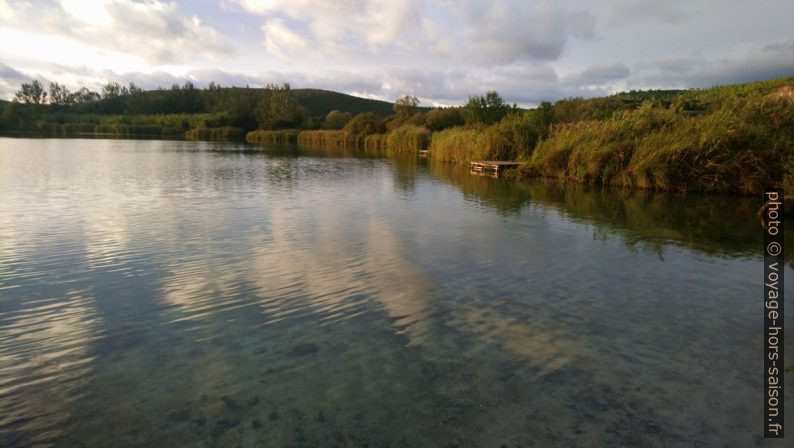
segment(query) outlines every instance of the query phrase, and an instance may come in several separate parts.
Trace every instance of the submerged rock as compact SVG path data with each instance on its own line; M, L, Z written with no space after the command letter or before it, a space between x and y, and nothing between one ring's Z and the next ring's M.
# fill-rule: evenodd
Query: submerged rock
M175 411L171 412L167 417L170 422L182 422L188 420L191 416L191 412L190 408L185 408Z
M239 410L240 407L237 402L233 399L227 396L222 396L221 399L226 407L227 408L234 411Z
M302 343L295 346L290 350L289 354L292 356L303 356L315 353L319 350L319 346L314 343Z
M212 429L212 433L213 437L217 437L221 435L228 430L233 428L239 425L240 420L236 418L225 418L218 421Z

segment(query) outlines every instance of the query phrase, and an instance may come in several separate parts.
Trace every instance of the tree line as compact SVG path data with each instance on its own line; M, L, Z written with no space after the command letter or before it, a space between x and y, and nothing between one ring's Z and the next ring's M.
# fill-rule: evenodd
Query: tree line
M543 102L535 109L527 112L507 103L497 91L489 91L481 95L471 95L463 105L450 107L422 108L416 96L404 95L390 104L357 98L333 92L305 89L296 92L288 83L267 85L262 88L240 87L224 87L212 81L206 88L198 88L189 81L166 88L145 91L132 83L109 82L96 92L84 87L73 91L61 83L51 82L48 89L37 80L21 84L12 103L0 115L0 128L13 130L30 127L30 123L65 123L84 122L87 115L107 116L112 115L127 116L212 114L213 120L198 120L206 126L238 128L242 131L295 129L300 130L333 130L350 129L355 136L389 132L406 125L422 127L433 133L457 126L495 125L507 117L531 113L541 136L552 122L573 122L592 119L603 120L620 110L631 109L650 98L665 106L681 95L679 91L627 92L608 97L587 100L576 98L562 100L554 104ZM686 111L702 107L695 99L678 101ZM351 101L367 103L355 105Z
M270 130L293 129L342 129L355 118L353 113L342 109L345 104L333 104L339 107L320 115L304 106L288 83L267 85L263 88L239 87L223 87L212 81L205 89L198 88L190 81L167 88L145 91L131 82L127 84L109 82L96 92L85 87L73 91L63 84L51 82L48 89L38 80L22 83L14 98L14 103L33 107L42 120L47 120L47 115L57 114L60 122L69 121L68 114L132 115L171 114L223 113L227 118L223 125L249 130L258 129ZM507 104L497 92L492 91L482 95L473 95L463 106L431 109L421 108L418 97L406 95L394 101L391 114L360 112L358 122L376 129L392 130L406 124L424 126L433 131L464 124L492 124L518 109ZM11 107L5 115L22 113L21 109Z

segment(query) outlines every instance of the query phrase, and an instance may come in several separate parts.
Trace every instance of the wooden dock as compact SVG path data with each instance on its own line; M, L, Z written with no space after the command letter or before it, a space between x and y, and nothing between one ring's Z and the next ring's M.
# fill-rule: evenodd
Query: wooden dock
M482 175L486 175L494 177L498 177L504 171L508 169L512 169L517 167L521 164L519 162L503 161L474 161L470 162L471 174Z

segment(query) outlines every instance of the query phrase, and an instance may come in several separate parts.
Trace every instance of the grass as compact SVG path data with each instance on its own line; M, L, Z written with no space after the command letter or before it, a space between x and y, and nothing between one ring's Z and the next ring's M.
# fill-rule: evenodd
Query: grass
M10 103L15 110L13 123L6 122L3 129L10 131L29 132L44 136L61 137L92 135L110 136L119 138L132 137L149 137L182 138L186 137L186 132L198 128L211 128L221 126L228 117L223 113L189 114L124 115L81 114L65 112L52 113L42 117L31 112L32 108L27 105Z
M687 190L728 193L757 193L768 187L782 185L784 177L791 179L794 144L794 103L754 94L721 101L710 113L693 115L671 107L655 107L650 101L633 111L622 111L603 121L591 120L555 126L550 136L539 143L520 171L522 177L548 177L584 183L662 190Z
M436 160L448 162L465 163L476 160L517 160L528 156L542 131L540 124L534 114L515 114L505 117L502 121L490 126L478 126L450 128L433 134L429 157Z
M430 146L431 134L427 128L419 126L409 125L404 125L385 135L386 145L386 149L391 152L397 154L414 154L421 150L426 150Z
M243 141L246 136L245 131L241 128L226 126L221 127L200 127L188 130L185 134L185 140L191 140L218 141Z
M342 130L317 130L313 131L306 131L300 132L297 136L297 143L301 145L324 148L347 148L352 147L352 141L348 133Z
M245 134L245 141L249 143L264 144L286 144L297 143L298 139L299 131L295 130L280 130L276 131L268 130L255 130L257 131L252 131Z
M364 138L364 146L366 150L375 151L387 151L387 140L388 134L383 133L374 134L368 135Z

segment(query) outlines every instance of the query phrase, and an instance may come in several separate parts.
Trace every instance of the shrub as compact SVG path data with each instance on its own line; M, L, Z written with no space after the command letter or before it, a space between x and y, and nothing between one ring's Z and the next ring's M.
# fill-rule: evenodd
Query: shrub
M364 137L371 134L383 133L386 129L381 119L372 112L357 114L344 128L344 131L355 147L363 146Z
M462 114L460 108L436 108L427 113L426 119L426 125L430 130L435 132L464 124L464 119Z

